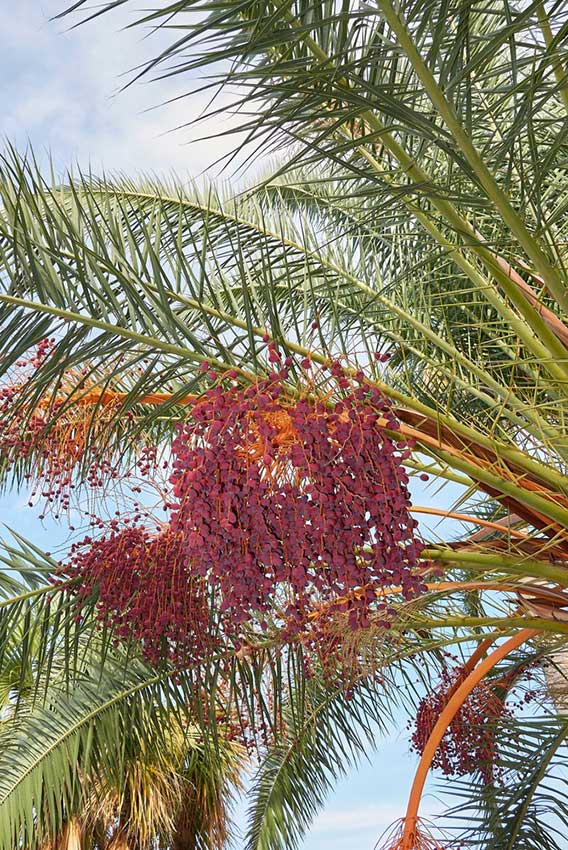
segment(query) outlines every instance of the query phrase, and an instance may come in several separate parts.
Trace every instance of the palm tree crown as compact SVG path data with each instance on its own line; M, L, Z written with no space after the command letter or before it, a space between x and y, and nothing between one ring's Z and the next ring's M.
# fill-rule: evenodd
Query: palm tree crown
M248 848L296 845L331 783L401 698L422 718L414 691L401 695L397 683L449 670L444 648L477 646L442 697L444 724L425 726L420 776L447 732L460 734L459 715L486 694L486 705L500 704L526 671L547 655L558 663L565 639L568 490L565 411L568 370L568 298L564 232L567 83L565 65L566 23L562 2L402 3L194 2L160 6L138 22L172 31L172 42L144 73L204 75L206 86L231 88L248 140L281 150L278 169L238 196L149 181L76 179L48 182L32 160L8 151L2 163L0 230L4 479L45 481L48 503L66 509L92 490L95 473L138 489L141 465L151 471L158 501L172 512L171 482L157 478L158 462L204 407L254 397L265 414L247 413L245 434L232 456L271 469L279 493L304 417L334 445L350 395L374 406L373 433L400 452L407 472L462 486L461 503L448 512L478 528L453 541L419 541L419 559L408 567L421 592L409 597L390 571L388 579L309 587L300 632L285 629L298 563L274 583L266 611L254 597L236 641L223 616L235 587L222 582L222 560L203 567L213 645L199 663L179 669L171 657L144 658L144 640L108 648L116 617L95 629L106 599L104 583L94 582L77 616L77 575L68 571L55 588L47 583L57 565L23 542L5 549L10 564L41 560L40 577L7 578L2 647L10 677L12 623L28 636L20 663L28 692L22 701L9 689L17 723L57 727L59 675L74 686L60 696L78 712L73 738L64 729L40 736L37 753L5 751L11 766L0 792L0 844L38 843L73 823L88 786L67 768L71 746L84 778L114 769L83 704L94 674L116 691L109 715L102 687L95 696L123 736L127 716L139 711L133 730L164 721L164 712L191 712L183 725L186 769L188 728L219 753L218 714L235 721L261 751L261 763L252 795ZM509 848L561 846L540 807L565 824L565 796L546 784L564 759L565 719L550 707L528 721L496 712L488 758L461 778L476 821L470 843ZM392 836L392 847L420 847L419 782L401 833ZM238 520L222 514L214 490L206 527L227 540ZM150 521L149 502L126 493L122 518ZM214 414L189 449L221 446ZM312 468L295 480L303 504L314 504ZM89 791L110 800L116 786L91 781ZM276 446L268 461L257 451L265 431ZM331 543L320 558L324 579L332 573ZM195 508L179 534L198 533ZM139 743L121 781L139 769ZM346 691L336 679L348 669L352 678ZM148 758L143 770L170 770ZM278 383L278 395L267 401L265 389ZM351 615L361 604L365 621Z

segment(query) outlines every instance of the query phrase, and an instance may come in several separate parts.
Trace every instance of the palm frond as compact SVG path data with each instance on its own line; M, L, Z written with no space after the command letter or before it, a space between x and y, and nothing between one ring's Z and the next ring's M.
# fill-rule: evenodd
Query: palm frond
M300 691L296 688L288 695L284 709L285 717L284 733L270 748L262 760L249 795L250 802L248 831L246 845L249 850L276 850L280 848L297 847L336 781L376 747L381 736L393 722L394 703L391 690L381 676L376 682L371 675L346 692L344 683L335 687L323 681L319 670L307 683L302 683Z
M496 733L499 754L496 760L496 769L501 772L501 782L491 786L463 781L454 784L454 793L462 798L450 816L467 819L469 827L464 837L472 847L485 847L489 843L500 850L520 850L524 848L561 848L568 820L568 812L565 775L566 765L565 743L568 730L565 718L546 712L541 716L503 721Z

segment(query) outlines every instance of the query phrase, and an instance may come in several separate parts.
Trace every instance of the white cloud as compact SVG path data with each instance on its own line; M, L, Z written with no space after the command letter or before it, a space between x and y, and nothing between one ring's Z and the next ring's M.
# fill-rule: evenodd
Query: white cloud
M316 818L310 830L312 834L332 833L338 835L347 832L351 833L372 830L377 832L377 839L381 832L400 819L404 812L404 804L393 802L368 803L351 807L336 809L330 805ZM433 799L426 799L422 811L424 818L429 818L443 811L442 805Z
M117 91L128 79L127 72L153 57L162 37L144 39L142 29L125 30L125 26L136 10L136 3L71 31L66 31L68 21L50 22L49 17L64 8L65 0L48 0L42 5L33 0L20 0L0 33L0 70L4 78L3 134L21 149L30 141L37 153L51 152L57 170L77 162L84 168L90 166L96 171L150 172L155 174L177 172L195 177L236 145L234 135L190 143L207 133L213 135L236 127L239 121L227 112L203 126L187 126L173 132L168 131L194 121L206 106L209 96L205 93L184 97L192 83L184 76L155 83L136 83L124 91ZM216 105L228 108L231 96L223 94ZM151 109L171 98L179 98L157 109Z
M406 796L402 793L398 801L387 801L339 807L330 802L322 813L315 820L302 845L302 850L352 850L355 846L359 850L373 850L382 839L391 834L391 830L400 820L406 804ZM440 802L427 796L421 803L421 816L427 820L431 826L434 818L444 810Z

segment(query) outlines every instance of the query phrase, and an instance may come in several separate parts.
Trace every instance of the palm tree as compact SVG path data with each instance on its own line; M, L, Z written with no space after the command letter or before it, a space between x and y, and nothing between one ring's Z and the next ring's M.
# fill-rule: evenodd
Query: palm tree
M413 603L393 595L398 613L388 634L373 625L356 636L356 657L390 671L423 651L435 666L441 646L479 643L430 735L402 834L392 846L420 846L416 817L423 776L449 723L485 674L498 683L533 659L556 654L565 642L567 492L565 414L568 327L563 219L566 86L563 51L566 27L561 3L392 4L210 3L183 2L150 13L143 22L175 27L175 41L149 68L161 74L210 70L212 82L232 86L250 138L292 148L276 174L236 198L190 192L174 184L83 179L49 185L34 165L7 155L2 179L3 374L46 336L57 342L6 408L17 422L31 422L39 409L50 412L25 459L6 456L16 477L41 468L43 447L59 444L75 409L83 423L77 476L100 454L129 463L141 436L159 445L210 381L201 364L253 384L267 373L266 346L272 344L291 359L290 394L301 381L300 358L321 366L341 356L349 377L362 367L370 384L391 400L404 436L417 441L408 468L463 487L462 507L451 512L481 529L459 541L426 544L421 557L443 571ZM272 718L274 735L256 781L249 847L284 846L298 838L322 798L313 776L333 777L342 761L340 740L334 741L338 762L330 761L314 727L286 743L282 718L300 700L300 717L310 717L298 646L289 649L284 677L277 642L250 635L254 652L227 649L222 660L187 676L205 676L207 694L231 693L241 712ZM561 762L566 722L554 714L515 726L523 746L508 745L509 722L498 723L496 759L510 781L485 786L477 774L463 787L476 811L476 840L500 847L559 846L542 808L566 819L563 789L550 790L545 776ZM345 736L378 704L366 669L355 689L360 705L355 722L341 696L333 701L322 679L316 700L326 703L325 736L333 734L329 704L340 705ZM270 676L279 710L246 700L255 676ZM488 650L501 635L512 641ZM389 351L388 365L372 355Z
M54 848L128 848L158 846L218 848L224 845L231 825L229 813L232 795L238 791L247 756L238 743L220 731L220 746L213 754L186 712L180 713L181 700L175 689L158 686L159 678L140 658L128 657L117 647L105 646L93 617L85 617L80 627L63 597L49 599L54 586L46 580L53 575L54 563L20 536L3 544L3 559L10 572L1 576L2 612L2 701L0 705L0 762L2 766L3 845Z

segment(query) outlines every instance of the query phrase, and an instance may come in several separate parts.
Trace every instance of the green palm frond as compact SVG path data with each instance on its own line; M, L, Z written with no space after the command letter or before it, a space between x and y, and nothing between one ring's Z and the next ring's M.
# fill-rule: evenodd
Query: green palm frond
M110 636L100 629L94 615L94 604L87 600L79 618L75 600L68 594L69 582L62 582L57 573L59 565L56 560L19 534L11 531L12 539L0 540L0 586L2 590L0 600L0 676L5 683L6 703L23 700L27 704L43 700L52 680L68 683L96 658L103 659L108 647Z
M2 763L2 779L0 785L0 808L2 812L0 842L3 847L10 848L23 841L28 846L37 846L60 832L68 818L80 810L83 803L80 776L84 780L109 770L122 758L131 734L143 734L158 747L163 738L166 706L163 687L159 699L152 701L148 698L160 681L154 673L131 665L128 670L122 669L100 675L94 669L90 677L75 683L71 695L64 686L50 688L48 705L35 707L25 718L14 721L3 731L3 744L0 756Z
M443 662L443 644L419 629L413 634L409 621L407 630L390 642L379 632L355 635L352 646L344 649L345 655L334 675L328 666L311 669L309 680L299 682L287 695L283 706L284 722L282 733L263 756L249 793L248 829L246 843L247 850L279 850L298 846L338 780L372 753L380 750L383 737L399 726L402 713L413 709L421 689L431 687L433 678ZM428 665L421 664L422 651L428 655ZM345 627L338 623L338 632Z
M463 485L462 511L492 528L492 535L426 546L424 557L442 566L447 583L408 603L394 597L397 614L389 637L373 628L352 638L354 656L374 671L407 668L428 678L445 647L468 649L484 635L501 636L525 625L566 641L563 590L566 586L568 313L566 234L567 21L561 0L424 3L420 0L328 3L183 0L134 15L134 21L172 35L170 43L145 70L149 76L190 75L197 87L230 89L247 140L287 154L266 179L238 196L146 181L70 179L48 184L35 164L9 152L2 162L0 188L0 377L9 383L19 360L46 336L55 338L55 347L12 402L9 413L24 428L40 403L52 414L32 458L3 457L2 481L22 480L83 395L110 392L120 401L106 418L101 399L88 406L85 452L78 482L101 445L126 465L143 440L166 447L175 423L186 415L186 399L208 387L204 361L221 371L234 367L243 383L267 374L266 333L291 360L289 393L302 386L298 361L307 356L319 367L336 356L361 369L391 399L406 429L417 433L417 448L408 466ZM374 696L359 682L352 701L304 678L300 645L279 654L276 622L243 653L231 651L205 669L188 671L173 689L168 669L125 701L125 712L166 703L177 711L181 693L213 742L218 702L275 739L260 767L253 795L249 847L280 849L297 843L331 783L366 746L371 721L406 688ZM565 820L566 794L561 782L547 786L546 770L563 759L562 719L526 723L516 753L505 731L501 755L510 783L487 790L464 784L480 839L510 848L554 848L556 839L542 811ZM86 672L101 646L47 603L45 634L30 624L44 602L17 602L18 587L7 586L6 623L23 624L33 647L56 647L67 629L79 663L64 662L43 679L47 703L36 700L25 722L57 708L60 670L75 683L60 699L76 700L79 719ZM5 630L6 682L31 649L18 656ZM114 0L89 13L79 1L70 9L79 21L129 3ZM20 798L38 812L38 784ZM113 652L97 676L113 678ZM376 363L375 351L392 353L388 364ZM513 516L515 534L497 523ZM79 735L74 744L82 754L88 743ZM15 755L24 771L25 749ZM482 580L483 594L468 587ZM221 112L214 98L208 114ZM160 403L143 400L161 392Z
M249 795L249 822L246 846L251 850L274 850L297 847L336 781L370 752L379 746L378 738L392 722L393 703L383 683L364 682L346 695L344 686L337 688L327 686L316 678L305 684L299 701L296 691L287 698L285 734L270 747L262 760Z
M454 784L454 791L462 800L449 815L466 821L469 827L464 837L470 847L494 847L498 850L523 850L534 847L560 850L568 823L568 809L566 801L566 738L568 731L566 717L555 716L547 711L544 715L501 723L495 734L499 753L495 767L501 774L501 782L487 787L478 783L461 781Z
M345 163L354 177L362 174L376 185L392 178L413 197L428 196L435 185L436 195L456 201L460 207L505 210L504 200L496 199L482 165L490 170L491 177L519 208L528 207L535 224L542 224L542 200L547 179L552 183L562 171L562 139L565 87L558 82L567 35L560 2L533 3L521 8L505 2L486 2L472 9L457 3L426 5L410 0L396 7L386 0L372 7L354 3L280 6L264 2L199 7L201 15L191 15L196 5L186 0L174 5L164 3L146 16L133 12L135 22L173 32L170 44L149 65L144 73L161 75L209 71L236 89L235 101L243 105L243 125L252 135L270 137L286 132L305 143L305 156ZM388 153L386 177L375 166L372 154ZM475 159L462 134L474 135L482 164ZM555 28L552 40L546 38L542 23ZM414 158L408 177L397 170ZM548 156L539 156L539 145L546 145ZM123 4L109 3L99 13Z

